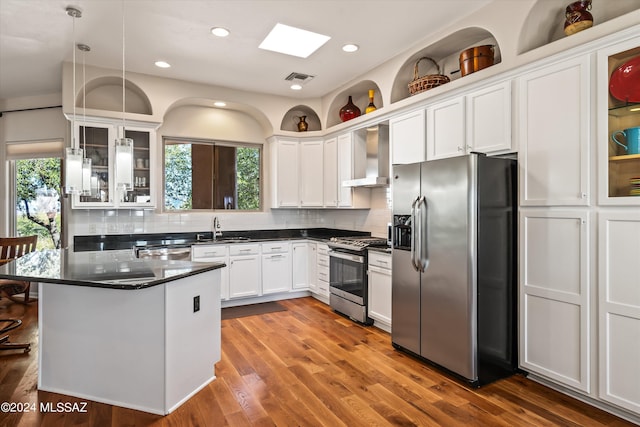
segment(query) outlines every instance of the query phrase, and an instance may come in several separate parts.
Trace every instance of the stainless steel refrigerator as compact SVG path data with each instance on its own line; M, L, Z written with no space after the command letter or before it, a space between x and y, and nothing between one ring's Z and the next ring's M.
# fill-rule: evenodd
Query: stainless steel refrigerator
M395 348L410 352L457 375L473 385L478 386L513 373L517 366L517 287L516 248L517 180L516 160L492 157L474 153L465 156L405 165L393 165L392 343Z

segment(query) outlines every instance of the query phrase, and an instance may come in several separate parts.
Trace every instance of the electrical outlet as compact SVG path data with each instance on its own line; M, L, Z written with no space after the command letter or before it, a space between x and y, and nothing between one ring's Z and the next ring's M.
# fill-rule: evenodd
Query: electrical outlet
M193 311L194 313L199 311L200 309L200 296L198 295L193 298Z

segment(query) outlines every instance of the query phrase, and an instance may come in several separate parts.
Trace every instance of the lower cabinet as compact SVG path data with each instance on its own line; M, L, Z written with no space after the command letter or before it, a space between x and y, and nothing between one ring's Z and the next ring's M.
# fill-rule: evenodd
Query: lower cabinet
M522 209L520 221L520 364L522 368L570 388L587 393L591 393L590 374L592 369L591 354L591 331L589 295L589 213L585 210L572 210L553 211L546 209Z
M640 273L638 264L640 251L640 213L636 210L599 212L599 303L598 307L599 323L599 398L640 415Z
M318 268L317 253L317 243L313 242L307 243L308 249L307 268L308 282L309 290L313 293L318 293L318 279L317 272Z
M368 260L368 316L374 320L377 326L388 331L391 329L391 317L392 303L391 299L392 291L392 282L391 255L369 251Z
M229 279L230 285L229 298L240 298L260 295L261 291L261 267L260 248L258 244L235 244L230 246L229 251Z
M262 294L267 294L283 292L289 292L292 288L292 268L289 247L289 242L271 242L262 244Z
M221 275L221 284L220 288L221 292L221 300L227 300L229 297L229 266L228 245L198 245L192 247L192 261L201 262L221 262L226 264L226 267L220 269Z
M330 278L329 273L329 257L328 253L329 249L327 245L323 243L317 243L317 277L316 288L313 292L321 298L318 298L326 302L328 301L330 292L329 287Z
M294 290L305 290L309 289L308 259L309 257L309 245L305 242L291 242L291 248L292 284L291 288Z

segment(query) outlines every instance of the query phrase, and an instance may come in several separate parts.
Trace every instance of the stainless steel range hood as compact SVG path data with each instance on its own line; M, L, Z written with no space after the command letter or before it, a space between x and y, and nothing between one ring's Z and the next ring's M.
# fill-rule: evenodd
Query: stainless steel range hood
M388 125L384 124L379 124L374 126L354 131L354 174L353 179L343 181L341 186L348 187L377 187L389 185L389 134Z

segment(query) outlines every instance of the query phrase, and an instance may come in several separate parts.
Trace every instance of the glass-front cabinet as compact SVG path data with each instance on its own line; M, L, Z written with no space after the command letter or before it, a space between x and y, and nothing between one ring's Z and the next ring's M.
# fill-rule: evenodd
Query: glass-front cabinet
M155 162L155 124L131 125L127 122L124 128L121 122L93 121L76 121L75 136L79 146L85 150L85 157L91 159L92 168L91 173L91 194L74 195L72 208L148 208L155 207L156 203L155 189L153 183L153 173ZM115 150L116 140L124 135L133 140L133 156L128 164L132 165L133 171L132 186L126 189L117 187L115 183L117 168L124 166L122 161L118 164Z
M598 135L597 139L600 175L599 182L599 200L601 204L640 205L640 36L598 51Z

